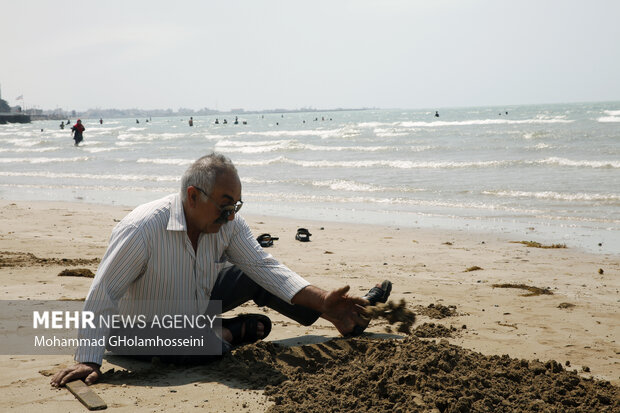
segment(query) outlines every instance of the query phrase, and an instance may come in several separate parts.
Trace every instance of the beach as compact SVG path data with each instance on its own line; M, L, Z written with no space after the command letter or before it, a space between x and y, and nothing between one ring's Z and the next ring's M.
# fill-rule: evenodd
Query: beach
M518 243L529 238L467 230L375 225L306 220L250 214L244 216L256 236L264 232L280 238L268 252L316 285L328 290L349 284L353 294L362 295L374 284L388 278L394 284L391 301L405 300L407 308L416 313L413 335L423 327L431 334L418 334L421 340L432 341L459 354L465 351L542 362L554 360L568 372L575 370L578 378L592 378L620 386L620 321L618 317L620 281L620 258L617 254L593 253L569 245L565 248L537 248ZM4 300L53 300L84 299L93 279L81 277L57 277L63 269L87 267L95 272L113 228L132 208L74 202L0 200L0 276ZM226 362L206 367L158 366L111 356L104 359L104 378L92 388L107 402L109 410L140 412L200 409L211 412L264 411L277 408L284 396L266 397L264 387L251 378L259 372L244 369L258 362L260 354L286 352L280 346L250 345L254 350L245 350ZM73 363L71 356L0 355L2 396L0 411L80 412L86 409L65 389L52 389L49 374ZM307 349L340 336L324 319L309 327L300 326L270 310L259 309L248 303L234 312L265 312L275 324L266 344ZM370 342L399 340L408 346L417 344L383 320L374 320L363 339L352 339L346 357L356 360L355 352ZM612 409L619 403L617 386L596 400L605 408ZM309 228L312 242L302 243L294 239L298 227ZM311 366L326 358L306 350L304 360ZM290 387L304 367L282 384ZM439 319L431 309L451 309ZM527 296L526 287L537 287L539 294ZM320 378L318 369L302 372ZM443 325L447 329L431 328L429 324ZM507 284L524 288L499 288ZM427 405L427 412L438 407Z

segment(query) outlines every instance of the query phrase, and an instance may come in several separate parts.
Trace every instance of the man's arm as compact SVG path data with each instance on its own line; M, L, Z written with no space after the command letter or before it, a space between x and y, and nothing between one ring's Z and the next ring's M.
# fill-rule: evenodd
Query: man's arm
M134 225L119 225L114 230L111 237L110 243L97 271L97 273L85 302L84 311L92 311L95 315L96 329L81 329L78 334L80 338L98 339L109 335L109 329L98 326L99 314L110 314L116 310L118 301L125 293L131 284L143 272L147 258L146 244L141 232ZM55 387L62 386L70 381L86 377L86 384L91 384L97 381L101 373L99 369L102 362L105 347L81 347L77 349L75 357L76 364L58 372L52 378L50 383Z
M369 322L360 317L361 307L367 304L366 300L348 295L349 285L329 292L309 284L307 280L280 263L258 245L247 224L241 217L236 217L234 222L238 227L238 231L233 237L226 251L231 262L237 265L242 271L259 284L273 294L290 303L301 305L321 313L321 317L333 323L342 335L350 334L356 325L366 326Z

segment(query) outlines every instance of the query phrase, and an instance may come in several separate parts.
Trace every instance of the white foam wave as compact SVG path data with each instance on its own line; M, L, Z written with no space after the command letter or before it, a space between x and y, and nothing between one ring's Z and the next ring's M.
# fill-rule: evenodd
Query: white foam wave
M349 127L342 127L344 128L332 129L313 129L293 130L271 131L256 131L238 132L237 135L263 136L274 137L284 137L307 136L316 136L322 139L333 138L350 138L359 135L360 133L357 129Z
M309 161L297 160L284 157L275 158L257 161L237 161L237 165L250 166L261 166L279 163L284 163L291 164L303 167L314 167L355 168L378 167L389 167L403 169L432 168L460 168L483 167L491 167L508 165L520 162L518 161L488 161L466 162L418 162L402 160L372 160L350 161Z
M604 117L599 117L597 120L598 122L603 123L615 123L620 122L620 116L608 116Z
M145 141L147 142L159 140L175 140L184 138L187 135L180 133L164 133L154 134L156 133L141 134L123 133L118 135L117 140L124 141Z
M16 146L23 147L31 147L42 143L45 141L35 139L31 140L19 139L11 139L6 141L8 142L6 143L10 143Z
M313 181L312 185L320 187L328 187L333 190L338 191L370 192L375 192L384 190L384 189L375 185L367 184L346 180L328 180L324 181Z
M377 137L381 137L385 138L394 137L406 136L410 134L411 130L407 131L403 131L398 129L390 128L376 128L375 127L374 132Z
M135 146L140 144L140 142L124 141L120 142L115 142L115 145L121 147Z
M45 163L68 162L79 162L86 161L90 159L89 157L83 157L61 158L56 158L34 157L28 158L0 158L0 163L25 163L38 164Z
M138 163L149 163L163 165L188 165L193 163L196 159L179 159L147 158L141 158L136 161Z
M524 191L482 191L483 194L501 197L518 198L527 198L548 199L564 201L579 201L616 202L620 201L620 195L616 194L602 194L596 193L592 194L584 193L563 193L551 191L540 191L536 192Z
M441 207L455 209L469 209L482 210L505 211L523 214L540 214L545 212L537 209L525 209L491 203L471 202L453 202L438 200L426 200L411 198L394 198L382 197L360 196L353 196L349 197L325 195L325 196L294 193L267 193L262 191L258 193L246 192L246 197L255 197L271 201L283 199L288 202L329 203L362 203L381 204L432 207Z
M620 161L602 161L580 160L574 160L563 158L554 157L550 157L545 159L531 162L537 164L547 164L564 166L579 167L602 168L620 168Z
M93 148L84 146L83 149L84 151L92 153L107 152L118 150L119 148L110 147L98 148Z
M170 187L157 187L108 185L102 186L81 184L77 185L65 184L66 185L59 184L53 185L47 184L43 185L37 184L10 184L0 183L0 187L3 187L11 189L39 189L48 190L52 189L57 190L67 190L67 189L83 191L109 191L116 192L121 191L140 192L149 191L147 192L168 193L172 193L178 191L178 188Z
M499 119L480 119L460 121L437 121L427 122L423 121L411 122L401 122L396 124L405 127L429 127L452 126L490 125L528 124L543 124L566 123L573 123L575 120L569 120L562 117L556 117L554 118L540 118L519 120Z
M347 151L370 152L395 150L395 148L387 146L330 146L306 144L300 142L296 140L266 141L234 141L224 140L218 142L215 146L221 151L243 153L261 153L279 151Z
M620 110L604 110L604 114L605 113L611 116L620 116Z
M64 173L42 172L10 172L0 171L0 176L13 177L31 177L55 179L78 179L101 180L134 181L172 182L176 182L180 180L179 176L148 175L140 174L136 175L116 174L99 174L77 173Z
M524 139L528 140L532 139L536 139L545 137L547 133L543 131L538 131L536 132L524 133L523 136Z
M50 147L36 148L32 148L28 147L30 148L17 148L13 149L5 148L0 148L0 152L16 153L31 152L51 152L63 149L60 147Z

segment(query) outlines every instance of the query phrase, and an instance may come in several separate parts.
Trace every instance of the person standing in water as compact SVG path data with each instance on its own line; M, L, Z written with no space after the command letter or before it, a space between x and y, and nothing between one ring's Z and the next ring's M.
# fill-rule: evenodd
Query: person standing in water
M189 126L192 127L193 125L193 117L190 117L189 122Z
M83 132L85 128L82 124L80 119L78 119L76 124L71 128L73 134L73 138L75 141L75 146L79 146L79 144L83 139Z

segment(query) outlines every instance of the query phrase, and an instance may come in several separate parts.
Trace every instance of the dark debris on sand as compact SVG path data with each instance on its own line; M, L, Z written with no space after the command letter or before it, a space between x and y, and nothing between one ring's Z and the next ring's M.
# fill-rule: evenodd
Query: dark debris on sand
M70 266L85 265L93 265L98 264L100 260L99 258L91 259L79 259L57 258L40 258L31 253L6 251L0 251L0 268L7 267L22 267L35 266L58 265L66 265Z
M504 356L488 356L450 344L445 339L437 343L410 336L403 340L382 340L367 338L334 339L324 343L294 347L286 347L264 342L239 348L216 364L216 367L253 388L265 388L265 392L275 405L270 408L270 412L484 412L620 412L619 389L606 382L581 377L574 371L566 371L560 363L522 360Z
M447 306L440 304L435 304L431 303L426 307L420 305L416 307L416 313L430 318L437 319L441 319L457 315L456 306L452 305Z

